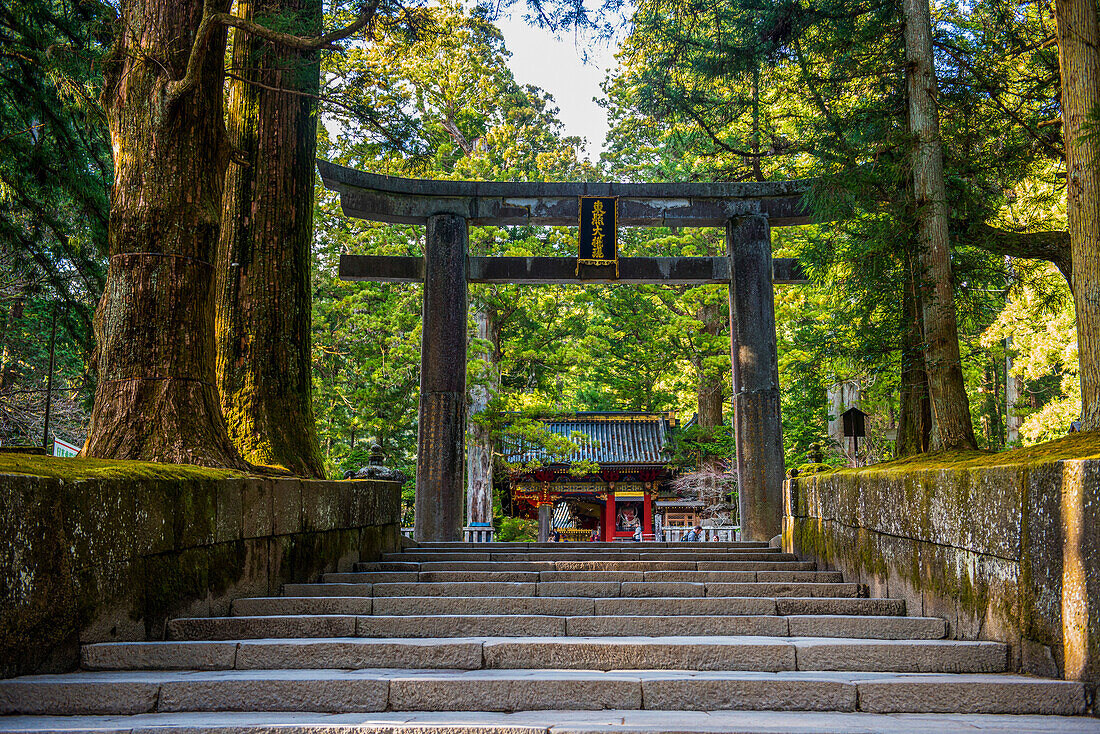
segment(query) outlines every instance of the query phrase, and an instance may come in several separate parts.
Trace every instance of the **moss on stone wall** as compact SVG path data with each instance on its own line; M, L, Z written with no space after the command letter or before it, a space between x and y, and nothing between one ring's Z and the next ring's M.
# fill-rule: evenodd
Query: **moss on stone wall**
M962 639L995 639L1010 643L1018 668L1047 675L1059 672L1062 661L1062 585L1065 547L1074 547L1074 563L1087 569L1100 554L1100 518L1093 517L1100 503L1100 433L1075 434L1044 444L1001 453L949 452L920 456L859 469L847 469L796 477L790 481L784 532L785 548L909 602L909 613L947 617L953 636ZM1089 676L1100 677L1100 580L1093 567L1083 579L1089 618L1084 639L1076 647L1087 647ZM1079 535L1067 546L1064 513L1079 517Z
M0 455L0 642L0 677L27 673L71 670L77 663L80 642L162 638L167 618L228 613L231 598L275 594L285 582L314 580L325 571L348 570L356 560L370 560L399 547L400 484L376 481L306 481L290 478L246 477L229 472L143 463Z
M823 474L830 474L897 472L907 473L920 470L975 469L1021 465L1037 465L1066 460L1100 459L1100 430L1086 433L1076 433L1045 443L998 452L958 450L926 453L860 468L841 468Z

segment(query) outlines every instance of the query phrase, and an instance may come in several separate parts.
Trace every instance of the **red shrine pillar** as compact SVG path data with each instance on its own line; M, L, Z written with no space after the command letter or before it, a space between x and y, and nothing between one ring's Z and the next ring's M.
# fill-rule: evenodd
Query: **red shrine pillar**
M653 521L652 494L648 491L644 493L643 508L643 541L647 538L653 538Z
M616 516L615 501L615 496L613 491L608 491L605 506L604 531L603 540L607 542L614 541L615 537Z

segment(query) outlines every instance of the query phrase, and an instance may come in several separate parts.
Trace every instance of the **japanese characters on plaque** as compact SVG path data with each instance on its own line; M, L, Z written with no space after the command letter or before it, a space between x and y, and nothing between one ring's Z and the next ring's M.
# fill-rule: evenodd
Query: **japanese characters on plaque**
M618 209L616 197L595 197L581 196L579 200L580 219L578 237L579 245L576 274L579 278L581 265L600 266L614 266L616 279L618 275L617 222Z

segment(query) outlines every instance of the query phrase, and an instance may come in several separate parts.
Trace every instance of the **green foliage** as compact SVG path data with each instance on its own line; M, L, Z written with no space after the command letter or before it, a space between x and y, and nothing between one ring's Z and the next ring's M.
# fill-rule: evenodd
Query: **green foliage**
M1023 418L1020 428L1022 443L1029 444L1052 440L1067 434L1070 423L1080 417L1081 397L1077 353L1076 323L1071 295L1062 276L1047 266L1040 277L1014 288L1006 306L997 319L982 335L981 342L989 347L997 346L1011 338L1014 373L1023 383L1022 399L1015 412Z
M103 286L104 266L98 255L105 250L111 163L105 120L97 98L101 79L99 62L111 40L113 7L97 1L77 3L13 0L0 11L5 51L0 57L0 256L4 261L6 277L18 276L61 302L73 315L73 322L90 332L91 310Z
M521 518L502 517L496 518L495 539L500 542L533 542L537 539L538 531L538 521Z
M669 436L667 450L669 454L669 465L681 471L697 470L710 460L718 460L731 465L731 458L735 456L733 429L728 425L712 427L701 427L696 424L671 430ZM728 465L726 470L733 470Z
M909 148L899 4L883 1L700 3L690 0L639 1L615 71L605 84L612 127L606 154L598 167L580 158L581 141L564 135L553 100L545 91L518 83L507 67L509 52L487 9L449 1L401 9L384 2L370 38L324 60L325 97L318 155L354 167L398 175L477 180L768 180L821 176L813 206L832 223L775 231L773 254L798 257L810 273L812 285L775 291L785 449L789 467L804 463L811 444L824 446L828 464L844 460L826 435L827 386L842 379L860 382L878 456L890 453L884 432L896 421L904 321L900 296L910 258L915 205L908 194ZM1002 446L1005 338L1026 388L1025 443L1059 436L1079 408L1072 306L1059 279L1026 263L1007 264L962 235L979 222L1014 231L1064 228L1064 192L1056 48L1047 42L1054 25L1046 6L981 0L934 7L940 108L955 247L953 260L964 373L984 446ZM36 397L44 385L49 310L59 302L58 380L68 402L54 411L78 428L92 387L84 377L91 354L91 319L102 284L111 154L96 93L101 81L98 62L112 39L113 4L13 1L0 12L6 51L0 59L0 439L35 438ZM470 291L471 312L484 312L489 335L469 334L468 384L489 396L476 422L499 437L541 447L558 460L568 457L577 440L547 435L534 416L579 410L669 410L687 417L709 404L728 426L731 383L728 299L725 287L475 285ZM316 414L327 467L333 473L365 463L369 443L380 442L390 465L414 476L422 305L419 285L339 282L334 273L340 253L421 255L422 228L359 222L342 216L336 196L317 185L313 343ZM568 255L576 251L571 228L472 228L471 254ZM623 255L700 256L726 252L721 231L657 227L619 232ZM686 469L734 458L729 428L691 428L676 435L671 462ZM533 2L536 17L556 27L599 27L623 5ZM275 28L293 29L299 20L289 14L262 19ZM411 481L405 490L406 512L411 513Z
M872 413L873 430L884 431L897 419L901 336L906 327L900 297L913 247L914 204L911 199L901 7L896 3L851 1L701 4L690 0L639 2L632 29L620 53L620 70L605 85L612 128L606 161L614 172L647 180L765 180L817 176L823 182L812 194L814 207L829 224L774 232L773 254L798 256L814 281L810 287L777 289L776 306L785 448L789 466L800 463L811 445L836 446L826 435L826 386L852 379L863 385L863 408ZM960 233L973 221L1019 231L1056 228L1060 203L1061 150L1056 128L1057 56L1049 43L1053 21L1042 7L987 0L962 6L951 3L934 7L940 110L951 215ZM1003 307L1007 274L1002 257L982 251L982 240L957 238L953 261L964 370L975 423L984 427L979 441L988 446L1003 446L1003 349L978 339ZM891 448L879 437L876 452L884 456Z
M78 3L14 0L0 8L3 48L0 54L0 441L7 443L36 443L41 442L52 310L58 313L57 363L51 425L54 433L78 442L83 441L86 407L95 388L87 365L92 353L92 315L104 283L108 193L112 172L104 115L98 103L102 57L111 42L113 6L97 0Z

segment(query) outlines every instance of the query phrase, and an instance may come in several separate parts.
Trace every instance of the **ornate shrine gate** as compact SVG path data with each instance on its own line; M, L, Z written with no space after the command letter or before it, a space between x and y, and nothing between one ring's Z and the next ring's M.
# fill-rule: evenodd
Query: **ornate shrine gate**
M389 223L426 224L427 232L424 258L342 255L338 272L342 280L424 283L423 323L415 513L416 540L429 541L459 540L462 520L466 417L467 283L550 284L554 283L725 284L729 286L735 437L742 535L747 540L766 541L781 532L784 466L773 293L773 285L805 283L795 260L771 258L770 227L810 223L803 199L807 182L630 184L620 183L465 182L406 179L372 174L318 160L319 171L327 188L339 192L345 216ZM573 257L480 257L467 255L468 225L538 225L577 226L581 196L618 197L618 224L624 226L725 227L728 256L619 258L617 279L613 269L579 265Z

